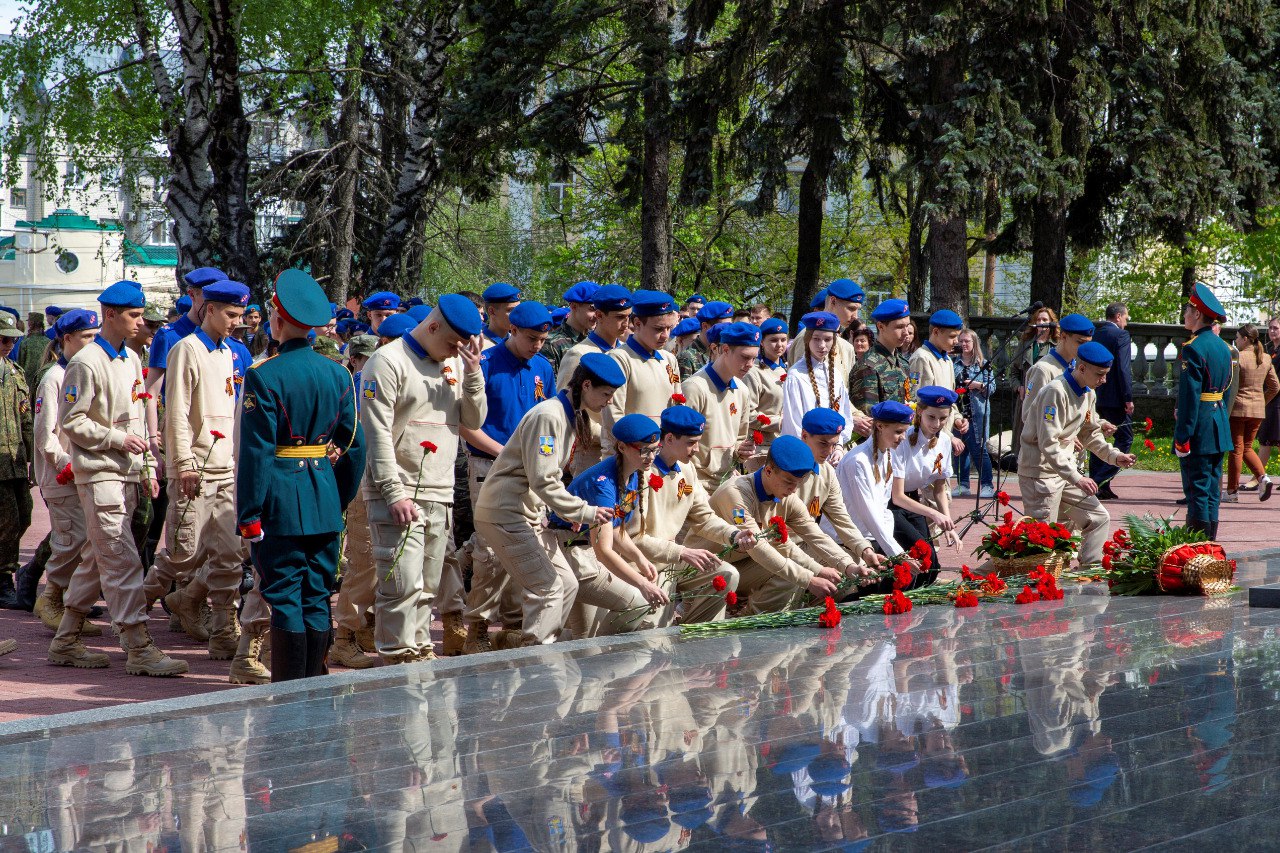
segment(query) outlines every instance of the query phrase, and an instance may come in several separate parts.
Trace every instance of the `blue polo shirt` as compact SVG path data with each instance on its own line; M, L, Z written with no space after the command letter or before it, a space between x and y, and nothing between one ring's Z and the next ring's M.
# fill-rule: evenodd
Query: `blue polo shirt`
M151 344L149 353L148 368L167 369L167 359L170 349L181 340L194 332L199 327L184 313L175 321L162 327L156 333Z
M616 528L630 520L638 500L640 472L633 472L621 490L618 485L618 457L614 456L597 463L574 478L568 487L568 491L593 506L613 507L615 511L612 526ZM553 513L549 517L550 525L558 529L567 529L572 527Z
M525 413L539 402L556 396L555 371L548 359L538 353L527 361L522 361L511 352L504 341L482 353L480 365L484 376L487 401L487 415L481 430L496 442L505 446ZM484 458L491 457L468 444L469 451Z

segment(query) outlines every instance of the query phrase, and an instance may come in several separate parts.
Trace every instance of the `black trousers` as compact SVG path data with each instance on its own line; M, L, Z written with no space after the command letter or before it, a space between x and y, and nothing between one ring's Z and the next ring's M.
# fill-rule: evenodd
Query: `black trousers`
M898 544L909 551L917 541L922 541L928 546L931 566L929 571L919 573L909 588L914 589L930 585L935 582L941 567L937 552L930 538L928 521L920 514L899 507L891 503L890 508L894 523L893 535ZM856 588L845 596L842 601L854 600L866 595L887 594L893 591L893 578L885 578L874 584ZM873 542L874 549L883 556L884 552L879 544Z

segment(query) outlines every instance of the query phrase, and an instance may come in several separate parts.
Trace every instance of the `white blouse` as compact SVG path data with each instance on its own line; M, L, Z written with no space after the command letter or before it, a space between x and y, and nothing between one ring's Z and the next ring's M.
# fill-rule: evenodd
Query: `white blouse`
M872 435L844 456L837 466L837 477L848 513L858 529L878 544L886 556L893 557L906 551L893 538L893 520L890 508L894 473L891 452L880 451L874 461L872 448L874 439Z
M814 409L831 405L828 384L827 363L813 361L813 382L803 357L789 367L783 387L782 423L781 434L798 437L802 434L801 423L805 414ZM848 396L847 382L837 375L834 384L836 398L835 408L844 418L846 424L841 436L842 445L848 443L853 436L852 425L853 410ZM814 395L813 386L815 381L818 389L818 395Z
M913 448L911 441L918 431L914 425L903 438L898 447L891 451L893 462L893 476L904 481L904 489L908 492L916 491L941 480L948 480L952 475L952 447L950 434L943 430L932 442L921 435Z

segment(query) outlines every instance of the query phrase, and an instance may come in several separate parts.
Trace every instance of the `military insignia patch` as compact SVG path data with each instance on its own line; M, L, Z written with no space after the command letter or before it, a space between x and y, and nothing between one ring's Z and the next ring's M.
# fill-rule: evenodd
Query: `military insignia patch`
M28 400L26 398L22 398L19 403L19 407L20 413L25 414L29 411L30 408Z
M257 404L256 395L251 392L245 395L243 401L243 408L245 412L250 412L256 409Z
M683 478L681 478L678 483L676 492L679 499L692 494L694 488Z
M64 394L64 400L68 403L73 403L77 401L78 397L78 387L73 385L67 388Z
M670 383L677 386L681 384L680 379L678 374L669 361L667 362L666 367L667 372Z
M731 415L736 415L738 412L738 410L735 402L730 402L729 409Z
M36 414L40 414L42 410L43 398L38 396L35 401L35 405L34 410Z
M1045 422L1055 422L1056 416L1056 407L1051 405L1045 407L1043 417Z
M920 379L920 375L919 371L914 371L909 374L909 378L910 382L914 385L918 385Z
M142 384L141 380L135 380L131 392L132 401L136 402L140 399L139 394Z
M1028 382L1026 386L1026 391L1027 395L1033 394L1034 386L1034 382Z
M376 381L366 381L362 383L362 393L365 399L374 399L377 391Z
M819 500L817 496L814 496L808 504L808 509L809 513L814 519L816 521L821 517L821 508Z
M543 379L540 377L535 377L534 384L534 396L536 400L546 400Z
M234 396L234 382L233 377L229 376L226 379L225 387L225 391L228 396Z
M746 516L745 508L734 508L732 512L733 518L733 523L738 526L741 526L745 524Z
M442 373L443 377L449 386L455 386L458 380L452 376L452 370L450 365L444 365L442 368Z
M539 455L549 457L554 453L555 447L555 437L550 435L540 435L538 449Z

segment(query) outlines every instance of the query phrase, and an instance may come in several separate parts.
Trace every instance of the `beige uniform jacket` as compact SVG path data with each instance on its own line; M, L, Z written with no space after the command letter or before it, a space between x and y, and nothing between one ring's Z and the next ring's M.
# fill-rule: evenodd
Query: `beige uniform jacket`
M802 547L825 565L831 565L844 569L851 563L862 563L861 554L872 545L853 522L845 506L834 466L827 462L819 464L819 473L802 479L795 496L804 506L815 524L824 518L837 533L838 542L824 532L820 538L805 539Z
M909 370L913 388L918 389L927 386L937 386L955 391L955 378L953 362L949 355L944 352L940 358L926 341L910 355ZM953 425L960 413L953 407L943 429L949 431L953 431Z
M371 356L361 372L360 417L367 443L367 458L363 492L366 498L381 499L390 505L407 497L452 505L459 426L479 431L488 412L482 371L466 371L462 360L456 357L437 362L408 338L401 338L381 347ZM421 442L428 441L435 445L435 451L425 452Z
M730 543L738 530L732 524L716 515L711 507L709 497L691 465L675 465L668 467L659 457L650 469L641 474L649 488L644 489L644 513L633 513L627 529L637 547L653 562L678 563L683 546L679 543L687 535L695 535L716 544L710 549L717 552ZM662 486L656 489L648 482L654 474L662 478Z
M1091 389L1083 389L1082 395L1071 386L1069 376L1062 376L1041 389L1024 409L1025 417L1018 460L1018 475L1029 477L1059 477L1074 485L1084 478L1077 470L1073 439L1078 436L1088 450L1110 464L1118 464L1121 453L1107 442L1101 431L1101 422L1095 410L1095 392Z
M650 353L632 336L624 345L610 352L609 356L618 362L626 378L624 385L617 389L610 403L603 411L601 441L603 458L612 455L614 442L612 435L613 424L627 414L640 413L659 421L661 412L671 404L671 395L680 392L681 383L675 356L665 352Z
M179 341L170 351L165 374L164 449L168 477L175 478L181 473L203 469L203 477L209 482L231 478L233 472L237 401L235 391L233 358L230 346L224 342L211 348L212 342L200 329ZM212 434L215 430L224 437L215 441Z
M783 387L788 372L785 364L771 366L759 361L741 382L748 392L749 400L748 408L751 414L741 438L745 439L751 430L759 430L765 439L763 447L768 447L780 433L783 404ZM756 418L761 415L769 419L769 423L761 425Z
M149 451L141 454L128 453L123 449L126 438L131 435L147 440L145 400L138 395L143 393L142 366L140 359L126 348L118 352L100 336L69 360L59 405L59 422L71 445L71 459L76 485L110 480L141 481L147 471L150 477L157 477L155 460Z
M36 481L45 500L76 495L76 488L72 482L62 486L55 481L57 476L71 460L68 438L58 428L58 406L66 370L63 365L55 363L46 370L37 387L34 408L34 438L35 450L33 464Z
M693 463L705 488L711 493L731 474L737 462L737 447L751 414L749 407L750 396L746 389L735 380L725 383L710 364L699 370L682 383L682 392L686 398L686 404L706 417L706 428L694 456Z

